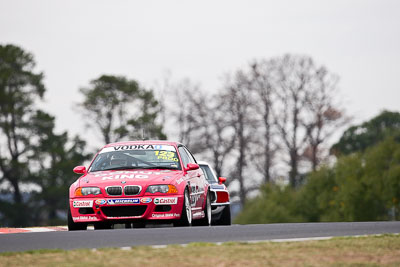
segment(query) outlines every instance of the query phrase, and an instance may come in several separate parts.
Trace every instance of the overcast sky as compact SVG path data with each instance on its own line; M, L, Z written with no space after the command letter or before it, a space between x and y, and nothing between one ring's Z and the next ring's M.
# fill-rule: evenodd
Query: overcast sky
M243 66L251 60L279 56L285 53L306 54L341 77L339 87L347 109L357 122L371 118L384 109L400 111L400 1L337 0L333 1L316 0L312 1L237 1L231 0L173 1L169 0L151 1L118 0L108 1L82 1L0 0L0 44L15 44L34 54L38 71L45 72L46 98L44 108L56 117L57 129L77 133L83 125L82 119L72 108L81 98L77 90L102 74L124 75L149 86L162 79L166 70L170 70L176 79L187 77L201 84L203 88L210 91L220 89L222 75ZM80 132L85 139L85 132Z

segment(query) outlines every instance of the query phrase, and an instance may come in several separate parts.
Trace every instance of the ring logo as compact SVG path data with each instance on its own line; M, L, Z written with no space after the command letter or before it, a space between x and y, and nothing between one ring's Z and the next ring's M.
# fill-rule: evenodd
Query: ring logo
M73 202L73 207L76 208L92 207L93 205L93 200L86 200L80 201L76 200L74 201Z
M154 204L159 205L173 205L177 204L177 198L154 198Z
M146 204L152 202L152 199L150 198L145 197L147 198L143 198L142 197L141 202Z
M106 202L110 205L128 204L139 204L140 202L139 198L134 198L136 199L110 199Z
M103 205L107 203L107 201L103 199L97 199L95 202L95 204L99 205Z

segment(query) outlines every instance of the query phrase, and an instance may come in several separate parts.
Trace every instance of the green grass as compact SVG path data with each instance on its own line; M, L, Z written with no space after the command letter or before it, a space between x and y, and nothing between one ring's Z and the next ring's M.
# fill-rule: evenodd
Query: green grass
M335 238L330 240L276 243L272 242L250 243L237 243L231 242L220 245L209 243L192 243L186 246L172 245L162 248L154 248L146 246L133 247L130 251L113 248L92 250L84 249L66 251L60 250L39 250L24 252L14 252L0 253L0 266L55 266L59 267L66 266L175 266L181 267L186 266L307 266L400 266L400 235L383 235L381 236L355 237Z

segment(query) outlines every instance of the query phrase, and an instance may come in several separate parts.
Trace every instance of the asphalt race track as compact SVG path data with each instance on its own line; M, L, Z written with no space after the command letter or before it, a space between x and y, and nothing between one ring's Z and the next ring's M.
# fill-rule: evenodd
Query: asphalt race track
M131 229L97 230L78 231L70 232L66 231L8 234L4 234L0 235L0 252L11 251L20 251L42 249L65 249L88 248L119 247L128 247L142 245L154 245L185 244L193 242L216 242L239 241L256 241L278 239L285 239L342 236L366 235L390 233L400 233L400 221L396 222L365 222L343 223L302 223L282 224L248 225L218 226L209 227L157 228Z

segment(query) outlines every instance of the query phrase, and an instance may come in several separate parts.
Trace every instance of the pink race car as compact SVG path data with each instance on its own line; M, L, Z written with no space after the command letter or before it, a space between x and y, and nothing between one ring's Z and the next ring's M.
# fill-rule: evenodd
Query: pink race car
M210 186L195 159L186 147L180 143L163 141L132 141L109 144L103 147L95 156L88 169L83 166L74 167L74 173L84 174L70 186L69 195L68 230L86 230L88 224L93 224L95 229L112 229L114 224L125 224L126 228L135 227L143 227L148 223L171 223L175 226L183 226L198 225L211 225L211 201Z

